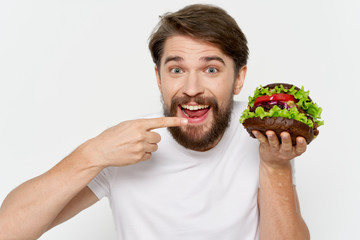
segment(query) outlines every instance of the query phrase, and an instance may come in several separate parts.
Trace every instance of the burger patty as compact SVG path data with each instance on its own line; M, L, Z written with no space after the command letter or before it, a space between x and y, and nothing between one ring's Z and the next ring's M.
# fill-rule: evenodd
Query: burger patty
M273 106L274 108L274 105L276 105L280 108L282 109L286 108L286 104L285 104L281 102L278 102L273 101L269 102L266 102L262 103L259 105L251 107L250 110L252 112L254 112L257 107L263 107L263 108L266 112L270 111ZM297 106L296 106L298 110L301 113L305 113L306 115L306 111L305 111L301 108Z

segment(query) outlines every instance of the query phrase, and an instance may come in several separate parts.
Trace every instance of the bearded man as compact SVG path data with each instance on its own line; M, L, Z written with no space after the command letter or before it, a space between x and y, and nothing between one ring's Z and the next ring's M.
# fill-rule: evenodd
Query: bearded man
M148 115L142 119L127 121L106 130L96 137L87 141L46 173L23 184L10 193L4 202L0 211L0 239L35 239L51 228L65 221L105 196L109 198L119 239L208 239L216 240L261 239L309 239L309 233L300 213L296 190L293 184L291 160L306 151L306 141L298 136L296 146L292 146L290 135L284 131L281 136L281 144L272 130L265 135L255 131L258 141L251 139L238 121L246 103L234 102L233 96L240 93L246 76L248 52L247 41L234 19L220 8L207 5L190 5L174 13L165 14L151 36L149 46L155 65L155 72L163 104L163 113Z

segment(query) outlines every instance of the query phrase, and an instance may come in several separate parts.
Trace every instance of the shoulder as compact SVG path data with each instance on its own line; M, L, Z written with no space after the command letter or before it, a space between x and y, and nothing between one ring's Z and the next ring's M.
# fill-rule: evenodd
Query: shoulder
M229 126L222 139L229 148L233 148L232 152L233 151L242 151L247 150L244 152L257 152L258 146L258 140L251 138L247 131L239 121L242 113L247 107L247 102L234 101L234 105L233 108L231 121Z
M229 128L230 128L230 131L238 130L242 130L242 129L238 127L242 127L242 126L239 121L242 113L246 108L247 107L247 103L246 102L234 101L232 112L231 120Z
M247 102L241 101L234 101L233 110L232 118L236 118L240 119L240 117L242 113L247 107Z

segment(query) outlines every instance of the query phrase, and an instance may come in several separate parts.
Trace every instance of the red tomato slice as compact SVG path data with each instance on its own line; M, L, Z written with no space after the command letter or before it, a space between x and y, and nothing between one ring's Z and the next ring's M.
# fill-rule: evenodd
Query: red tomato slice
M264 96L261 96L255 99L254 105L256 105L264 102L275 101L282 101L286 102L289 101L293 101L295 102L296 100L293 95L285 94L274 94L270 96L266 95Z

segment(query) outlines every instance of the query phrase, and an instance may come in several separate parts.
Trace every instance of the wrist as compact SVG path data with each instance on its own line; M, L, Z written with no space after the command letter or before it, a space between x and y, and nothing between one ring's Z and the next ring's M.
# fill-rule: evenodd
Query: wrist
M93 145L92 139L90 139L79 146L74 152L69 155L70 158L74 158L77 161L86 169L91 169L97 172L100 172L103 168L107 167L105 165L100 162L100 157L96 152L96 150Z
M260 163L260 168L262 168L267 171L271 172L280 171L287 171L292 170L291 162L290 161L282 162L269 162L261 160Z
M290 161L286 164L271 164L264 162L260 161L259 173L260 187L271 186L284 187L288 186L291 187L293 186L292 177L292 167Z

